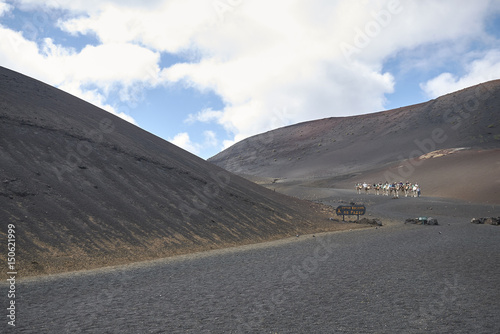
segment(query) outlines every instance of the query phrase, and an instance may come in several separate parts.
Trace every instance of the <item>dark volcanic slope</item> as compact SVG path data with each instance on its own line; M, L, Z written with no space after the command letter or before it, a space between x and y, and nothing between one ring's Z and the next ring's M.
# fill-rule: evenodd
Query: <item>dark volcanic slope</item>
M283 196L234 175L92 105L45 84L4 68L0 68L0 238L6 238L7 224L15 224L17 240L17 269L23 274L32 274L84 268L160 257L166 255L239 243L267 240L317 228L311 221L317 217L318 206ZM0 250L2 265L6 265L6 248Z
M328 177L345 177L407 159L414 159L421 155L438 149L468 147L474 149L500 148L500 79L456 92L425 103L387 111L364 115L349 117L332 118L303 123L275 130L243 140L208 160L234 173L281 178Z

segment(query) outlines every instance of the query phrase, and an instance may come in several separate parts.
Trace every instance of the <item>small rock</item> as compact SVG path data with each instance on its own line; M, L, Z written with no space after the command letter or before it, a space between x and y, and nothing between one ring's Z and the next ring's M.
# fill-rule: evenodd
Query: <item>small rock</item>
M481 224L498 225L496 226L500 225L500 217L490 217L486 218L473 218L471 221L471 223L476 224Z
M433 218L430 218L430 217L426 220L428 221L423 224L432 225L439 225L437 219Z
M412 218L406 219L405 224L409 223L410 224L432 225L439 225L437 219L430 217L421 217L417 218Z
M485 222L484 222L485 224L494 225L499 225L500 221L500 218L496 218L492 217L490 218L486 218Z
M378 219L373 219L363 218L358 221L357 222L357 223L362 224L374 225L378 226L382 226L382 222Z

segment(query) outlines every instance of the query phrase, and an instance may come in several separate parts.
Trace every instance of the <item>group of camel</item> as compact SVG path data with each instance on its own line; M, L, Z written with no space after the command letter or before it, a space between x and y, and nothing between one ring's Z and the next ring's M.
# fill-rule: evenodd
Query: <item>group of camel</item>
M370 190L374 189L376 196L381 194L388 196L399 197L399 193L404 193L405 197L420 197L420 188L418 184L413 184L409 182L403 183L404 182L394 183L389 183L389 182L374 184L369 184L365 183L357 183L355 187L358 194L359 194L364 190L366 194L369 194Z

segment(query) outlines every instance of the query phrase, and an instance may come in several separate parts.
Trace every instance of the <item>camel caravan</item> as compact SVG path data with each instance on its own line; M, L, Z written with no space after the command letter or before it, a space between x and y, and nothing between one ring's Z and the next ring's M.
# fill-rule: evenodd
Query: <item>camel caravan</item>
M370 184L364 183L356 183L355 188L359 195L364 190L365 193L368 194L372 191L377 195L381 194L387 196L399 197L399 194L404 194L405 197L420 197L420 188L418 184L413 184L409 182L403 183L404 182L394 183L389 183L389 182L374 184Z

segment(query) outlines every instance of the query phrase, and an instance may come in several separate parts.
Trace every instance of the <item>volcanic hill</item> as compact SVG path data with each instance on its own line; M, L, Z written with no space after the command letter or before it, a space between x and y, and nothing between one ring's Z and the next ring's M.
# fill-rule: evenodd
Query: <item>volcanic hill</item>
M209 161L232 172L254 180L273 178L285 182L310 180L312 186L332 187L350 189L359 181L368 183L409 181L419 183L426 195L458 198L482 203L500 203L500 79L455 92L424 103L401 108L357 116L328 118L284 127L245 139L213 157Z
M23 276L84 269L156 258L176 254L275 239L302 233L309 233L336 228L326 219L328 210L319 205L281 195L228 172L173 145L103 110L41 82L4 68L0 68L0 237L6 240L7 226L13 223L16 233L16 268ZM2 268L6 268L6 247L0 251Z

